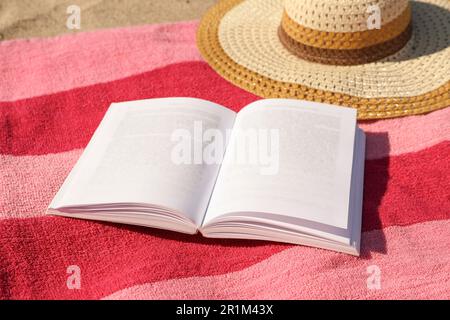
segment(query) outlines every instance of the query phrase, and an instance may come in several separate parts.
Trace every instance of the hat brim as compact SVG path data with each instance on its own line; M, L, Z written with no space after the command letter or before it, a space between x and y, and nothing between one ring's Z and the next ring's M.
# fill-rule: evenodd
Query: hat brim
M197 37L198 46L206 61L223 77L242 88L263 97L294 98L328 103L357 108L359 119L377 119L427 113L450 105L450 3L442 0L429 0L425 2L413 3L413 39L397 54L377 62L352 66L337 66L314 63L303 60L290 53L280 42L277 33L283 9L280 0L223 0L207 12L200 24Z

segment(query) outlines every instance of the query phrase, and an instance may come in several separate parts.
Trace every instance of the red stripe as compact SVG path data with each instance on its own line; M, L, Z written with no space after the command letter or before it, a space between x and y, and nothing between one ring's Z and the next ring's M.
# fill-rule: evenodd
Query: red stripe
M421 151L392 157L374 160L366 160L365 165L364 201L363 206L363 231L383 228L393 225L408 225L424 221L446 219L450 219L450 163L449 159L450 149L450 142L447 141Z
M55 217L43 217L17 220L5 220L0 223L0 257L0 298L98 298L131 285L153 281L197 275L213 275L243 269L287 247L285 245L269 244L261 242L247 241L210 240L197 236L192 236L152 229L127 226L121 226ZM78 265L81 269L81 290L68 290L66 286L66 270L69 265Z
M23 219L7 219L0 222L0 298L98 298L124 288L138 284L174 278L222 274L243 269L291 246L264 242L215 240L146 228L123 226L53 217ZM363 230L371 230L394 225L405 225L434 220L450 219L449 183L450 167L447 157L450 151L450 143L446 142L422 151L382 160L366 161ZM67 290L66 285L66 268L70 265L79 265L82 271L82 290Z
M97 127L109 105L114 102L160 97L182 96L202 98L227 106L237 111L247 104L259 98L227 82L216 74L205 62L187 62L172 65L128 78L71 90L54 94L11 102L0 102L0 153L18 155L55 153L84 147Z

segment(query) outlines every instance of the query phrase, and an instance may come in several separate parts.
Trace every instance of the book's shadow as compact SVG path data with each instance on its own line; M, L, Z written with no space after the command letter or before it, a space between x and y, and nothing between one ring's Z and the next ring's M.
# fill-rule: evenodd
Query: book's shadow
M277 243L268 241L236 239L207 238L198 233L194 235L187 234L161 229L137 226L133 225L119 224L107 222L99 222L98 223L111 226L125 230L142 234L147 234L147 235L163 239L185 243L230 247L257 247L271 245L276 245L288 247L292 245L282 243Z
M387 132L375 132L377 133L366 132L366 154L364 184L363 209L362 220L361 254L360 258L369 259L372 257L372 252L387 254L386 238L383 229L382 221L380 215L380 207L388 185L389 175L389 161L390 144ZM371 159L374 153L384 156Z

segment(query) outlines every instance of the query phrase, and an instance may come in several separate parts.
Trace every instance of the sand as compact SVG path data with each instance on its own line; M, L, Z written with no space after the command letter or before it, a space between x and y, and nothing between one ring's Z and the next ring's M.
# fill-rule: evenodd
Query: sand
M0 40L36 37L49 37L67 33L82 32L103 28L108 28L166 22L170 22L199 19L202 15L217 0L74 0L46 0L42 1L30 0L1 0L0 5ZM81 8L81 30L67 29L66 22L69 16L66 11L68 6L76 4Z

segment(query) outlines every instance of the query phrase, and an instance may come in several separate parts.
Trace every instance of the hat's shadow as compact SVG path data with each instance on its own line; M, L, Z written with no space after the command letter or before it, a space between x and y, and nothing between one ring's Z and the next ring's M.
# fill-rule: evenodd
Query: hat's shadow
M450 47L450 11L434 4L415 1L411 1L413 30L411 40L398 53L386 58L382 60L384 62L389 61L398 62L410 60L436 53Z

